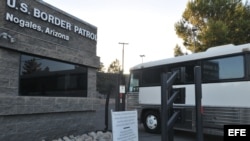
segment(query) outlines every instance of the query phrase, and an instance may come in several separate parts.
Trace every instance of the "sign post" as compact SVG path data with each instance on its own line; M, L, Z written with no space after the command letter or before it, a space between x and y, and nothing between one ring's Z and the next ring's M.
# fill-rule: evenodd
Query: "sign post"
M119 91L120 97L119 95L120 101L120 109L118 110L123 111L125 110L125 85L120 85L119 87Z

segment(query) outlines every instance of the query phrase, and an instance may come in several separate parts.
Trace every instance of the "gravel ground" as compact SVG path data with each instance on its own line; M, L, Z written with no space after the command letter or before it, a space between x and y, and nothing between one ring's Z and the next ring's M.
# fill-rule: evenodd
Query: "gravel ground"
M96 127L96 131L92 131L85 133L81 135L77 135L63 136L59 138L51 140L41 140L44 141L112 141L111 120L110 110L113 109L114 109L115 102L114 99L110 99L109 104L109 120L107 132L106 130L105 121L104 123L105 109L105 105L106 99L104 99L100 101L100 106L97 110ZM100 118L101 117L103 118Z
M70 135L72 136L64 136L64 137L52 140L53 141L112 141L112 133L109 131L105 132L101 131L96 131L98 132L90 132L86 134L76 136Z

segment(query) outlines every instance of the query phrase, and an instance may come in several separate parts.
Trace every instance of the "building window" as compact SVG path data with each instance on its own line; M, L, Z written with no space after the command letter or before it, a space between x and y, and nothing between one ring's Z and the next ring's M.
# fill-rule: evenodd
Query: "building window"
M82 66L53 60L27 55L21 55L20 76L20 83L19 94L23 96L48 96L69 97L87 97L87 67Z

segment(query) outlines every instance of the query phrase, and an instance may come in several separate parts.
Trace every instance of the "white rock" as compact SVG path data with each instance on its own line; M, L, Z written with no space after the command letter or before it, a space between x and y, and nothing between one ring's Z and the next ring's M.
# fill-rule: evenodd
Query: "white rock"
M64 136L63 139L65 141L73 141L70 139L66 136Z
M90 137L86 139L84 140L86 141L92 141L94 140Z
M86 135L88 134L84 134L80 136L80 138L85 139L86 139L90 136Z
M69 137L70 139L74 139L77 138L73 136L75 135L70 135Z
M57 141L63 141L60 137Z
M94 139L98 138L97 137L97 134L95 132L91 132L87 134L92 137Z
M52 140L53 141L112 141L112 132L106 131L108 132L97 131L99 132L89 132L88 134L84 134L76 136L71 135L68 137L69 136L64 136L63 139L59 138L60 139Z

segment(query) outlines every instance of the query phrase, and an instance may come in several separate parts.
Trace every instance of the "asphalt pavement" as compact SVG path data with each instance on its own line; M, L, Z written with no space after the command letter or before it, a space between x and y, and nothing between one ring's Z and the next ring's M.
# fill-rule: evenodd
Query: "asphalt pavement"
M161 134L153 134L145 132L145 131L142 125L139 125L138 128L139 137L139 141L161 141ZM197 141L196 136L196 134L191 132L183 131L174 131L174 135L173 140L176 141ZM218 136L206 135L204 133L203 137L204 141L223 141L223 137L222 136Z
M104 130L107 126L108 130L112 131L111 118L111 110L115 110L115 106L114 101L110 101L110 103L108 109L108 126L105 125L105 100L103 100L100 105L99 109L97 110L96 123L96 130ZM139 141L161 141L161 134L153 134L145 132L145 131L142 124L138 124L138 135ZM181 131L174 131L174 141L197 141L196 138L196 134L191 132ZM223 141L223 137L221 136L204 135L206 134L203 135L204 141Z

